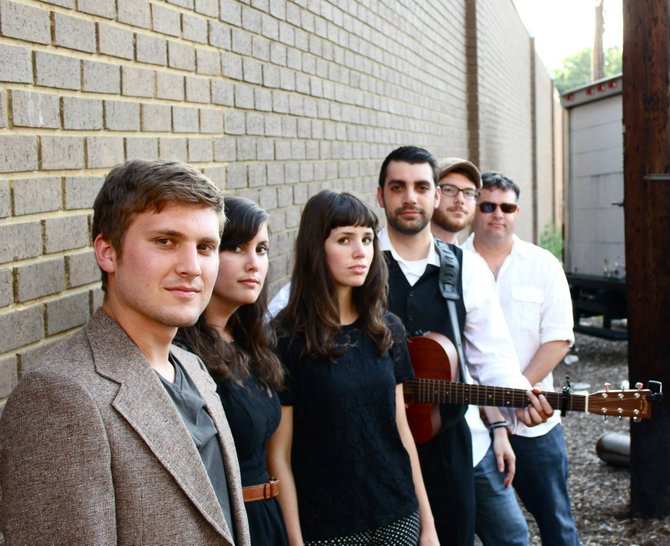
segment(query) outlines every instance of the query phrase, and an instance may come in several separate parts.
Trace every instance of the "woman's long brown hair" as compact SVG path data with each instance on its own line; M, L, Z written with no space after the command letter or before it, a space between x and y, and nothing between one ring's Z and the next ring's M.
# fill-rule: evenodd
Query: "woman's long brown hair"
M337 357L342 351L332 344L341 329L339 308L332 276L327 263L324 244L333 228L350 226L360 226L370 228L375 232L373 259L363 286L353 288L352 298L364 331L373 339L381 356L392 346L391 334L384 321L384 312L386 308L388 271L376 237L378 222L377 216L363 201L349 193L324 190L309 199L303 211L295 246L295 259L289 301L286 310L293 332L286 332L290 335L296 332L304 336L306 354L317 357Z
M243 381L252 371L264 383L276 389L282 388L283 369L274 351L276 344L276 337L268 322L266 284L254 303L240 306L229 320L229 326L235 343L227 343L215 329L207 325L204 312L195 325L181 330L179 337L184 341L188 348L202 359L212 376L226 380ZM226 196L224 200L225 213L227 221L220 244L220 251L225 251L247 242L254 238L263 224L268 221L268 214L251 200L235 196Z

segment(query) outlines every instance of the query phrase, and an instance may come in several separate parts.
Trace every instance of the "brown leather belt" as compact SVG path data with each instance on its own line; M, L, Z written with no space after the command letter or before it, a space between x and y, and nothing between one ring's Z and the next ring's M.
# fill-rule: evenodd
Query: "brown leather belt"
M270 499L277 496L279 493L279 479L272 478L267 482L256 485L243 487L243 496L244 502L251 502Z

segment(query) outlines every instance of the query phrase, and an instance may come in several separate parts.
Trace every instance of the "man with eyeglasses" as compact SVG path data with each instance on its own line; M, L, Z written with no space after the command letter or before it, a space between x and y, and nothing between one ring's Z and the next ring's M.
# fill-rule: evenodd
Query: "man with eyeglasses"
M475 531L485 546L503 544L507 546L527 546L529 542L528 526L511 485L516 471L516 458L508 437L508 427L493 425L490 431L480 416L480 408L470 404L465 415L472 439L472 457L475 491ZM432 218L431 229L434 236L446 243L458 245L457 234L470 226L473 220L482 182L480 172L474 164L464 159L451 157L439 160L439 179L438 186L441 192L440 203ZM502 422L506 420L498 408L482 408L489 424ZM486 263L473 253L468 253L486 269ZM465 377L464 382L471 382L470 377ZM485 343L488 338L484 337L479 343Z
M574 339L570 292L561 264L551 253L516 236L515 229L520 210L518 203L520 188L513 180L498 172L487 172L482 175L482 186L473 224L473 233L463 245L483 257L495 277L498 295L514 344L522 371L532 384L540 383L545 391L554 391L552 371L566 354ZM571 508L567 485L568 461L559 412L555 412L547 422L532 428L517 424L510 439L517 458L517 468L514 487L527 508L537 521L543 544L574 546L580 543Z
M439 180L438 185L441 195L439 206L435 209L432 220L431 231L435 237L447 243L458 244L457 234L469 226L474 216L476 202L481 184L481 174L475 165L469 161L459 158L451 157L439 160Z

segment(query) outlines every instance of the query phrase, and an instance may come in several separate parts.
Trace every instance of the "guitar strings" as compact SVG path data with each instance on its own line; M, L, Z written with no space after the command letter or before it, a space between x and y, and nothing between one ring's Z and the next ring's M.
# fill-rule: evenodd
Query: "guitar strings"
M419 378L404 382L404 390L409 396L408 402L428 403L471 404L483 406L512 407L523 408L529 403L525 390L512 388L466 384L426 378ZM596 413L596 414L631 417L640 416L640 400L647 397L648 391L641 390L631 391L622 391L596 392L589 395L555 392L544 392L543 394L554 409L562 409L563 403L567 396L566 410Z

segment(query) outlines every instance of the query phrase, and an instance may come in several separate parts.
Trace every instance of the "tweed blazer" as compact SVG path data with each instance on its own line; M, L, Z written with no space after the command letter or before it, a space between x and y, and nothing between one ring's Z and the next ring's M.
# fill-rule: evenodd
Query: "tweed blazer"
M48 352L36 367L23 377L10 397L0 420L0 522L8 546L52 544L83 545L250 545L249 534L234 443L214 383L197 357L172 345L171 351L179 359L199 390L218 431L228 482L236 537L234 541L199 454L180 415L148 361L116 321L99 309L85 327Z

